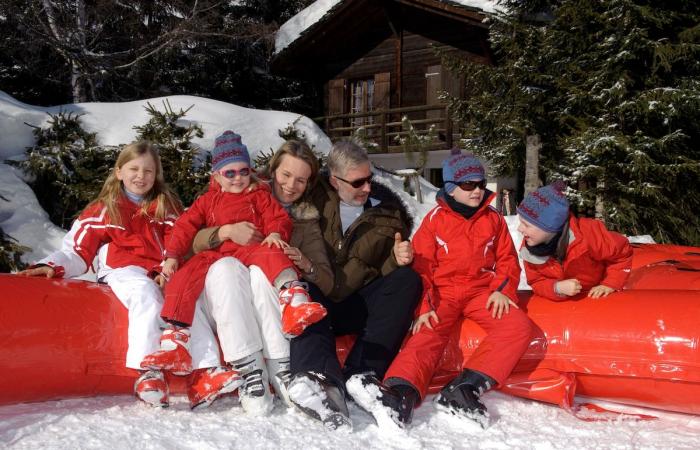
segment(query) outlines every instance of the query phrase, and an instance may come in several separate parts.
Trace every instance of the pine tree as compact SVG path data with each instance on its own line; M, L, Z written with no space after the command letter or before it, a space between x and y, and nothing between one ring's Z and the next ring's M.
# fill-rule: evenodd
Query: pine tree
M191 204L197 195L206 187L211 167L209 155L199 156L199 148L192 143L192 139L204 137L201 126L191 123L184 125L178 123L192 107L185 110L174 111L168 101L163 101L164 111L160 111L149 102L145 108L151 118L147 123L141 126L133 127L138 131L137 139L150 141L158 145L165 179L173 190L185 205Z
M26 149L26 159L18 162L7 161L21 168L31 177L29 184L43 209L47 211L52 222L66 229L82 209L97 196L105 179L116 160L117 152L116 147L98 145L95 133L86 132L81 126L79 114L61 111L55 115L49 113L48 128L34 127L36 144Z
M700 137L700 4L693 1L656 2L636 0L565 0L552 2L536 1L508 1L509 13L492 25L491 36L496 65L492 68L463 62L455 66L466 75L468 92L475 93L466 101L453 100L457 117L474 130L478 151L491 160L499 173L523 171L525 137L538 133L543 145L539 160L544 182L562 178L568 182L570 199L578 213L601 217L612 228L628 234L652 234L658 241L700 244L700 221L696 213L700 207L700 197L693 192L700 179L700 149L694 144Z

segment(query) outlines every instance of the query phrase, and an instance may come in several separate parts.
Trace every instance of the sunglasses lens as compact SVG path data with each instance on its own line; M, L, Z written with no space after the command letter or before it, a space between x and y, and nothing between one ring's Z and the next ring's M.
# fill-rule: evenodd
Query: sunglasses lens
M239 171L233 169L227 170L221 173L223 176L229 179L233 179L238 175L239 175L243 177L247 176L251 173L249 168L245 168L238 170Z
M484 190L486 186L486 180L481 180L479 181L465 181L461 183L457 184L462 190L467 191L472 191L476 189L477 187L482 190Z
M353 188L359 188L363 187L366 183L371 183L373 176L372 174L368 177L352 181L350 184Z

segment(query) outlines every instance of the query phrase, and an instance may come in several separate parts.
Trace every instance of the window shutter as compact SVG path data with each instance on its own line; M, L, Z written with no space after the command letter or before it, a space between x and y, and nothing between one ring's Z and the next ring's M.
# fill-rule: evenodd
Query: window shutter
M383 109L390 109L390 93L391 89L390 80L390 75L389 71L384 73L377 73L374 77L373 108L374 110Z
M334 79L328 81L328 115L333 115L342 114L346 111L344 109L345 101L345 91L346 79Z

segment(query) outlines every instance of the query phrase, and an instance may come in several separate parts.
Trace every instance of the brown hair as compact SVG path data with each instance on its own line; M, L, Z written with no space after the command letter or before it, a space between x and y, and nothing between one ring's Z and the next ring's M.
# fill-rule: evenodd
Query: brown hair
M112 223L121 225L121 219L117 204L119 198L122 194L122 183L116 176L116 169L121 169L127 162L149 153L156 165L156 175L153 187L146 195L142 204L142 214L147 215L152 204L156 201L155 219L162 220L172 214L179 214L182 210L181 203L175 194L171 192L164 179L163 169L157 148L151 142L141 141L126 145L120 152L113 168L106 180L98 196L88 207L97 203L102 203L106 209Z
M275 153L270 160L268 171L270 176L274 179L273 174L280 164L284 155L288 155L302 160L310 166L311 170L311 175L309 178L306 189L306 193L315 185L318 175L320 167L319 160L310 148L305 142L294 140L286 140Z

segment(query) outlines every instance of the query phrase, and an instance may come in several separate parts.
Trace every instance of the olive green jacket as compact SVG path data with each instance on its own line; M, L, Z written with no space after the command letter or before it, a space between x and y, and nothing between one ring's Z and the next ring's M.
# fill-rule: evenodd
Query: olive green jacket
M393 252L396 231L400 233L403 239L408 239L412 226L412 220L405 206L398 196L388 188L376 181L372 183L370 197L380 202L374 206L367 208L343 234L339 206L340 200L336 191L329 183L327 177L321 176L319 181L311 193L311 200L320 213L319 223L330 261L335 275L334 286L329 296L332 301L339 302L380 276L385 276L398 267Z

